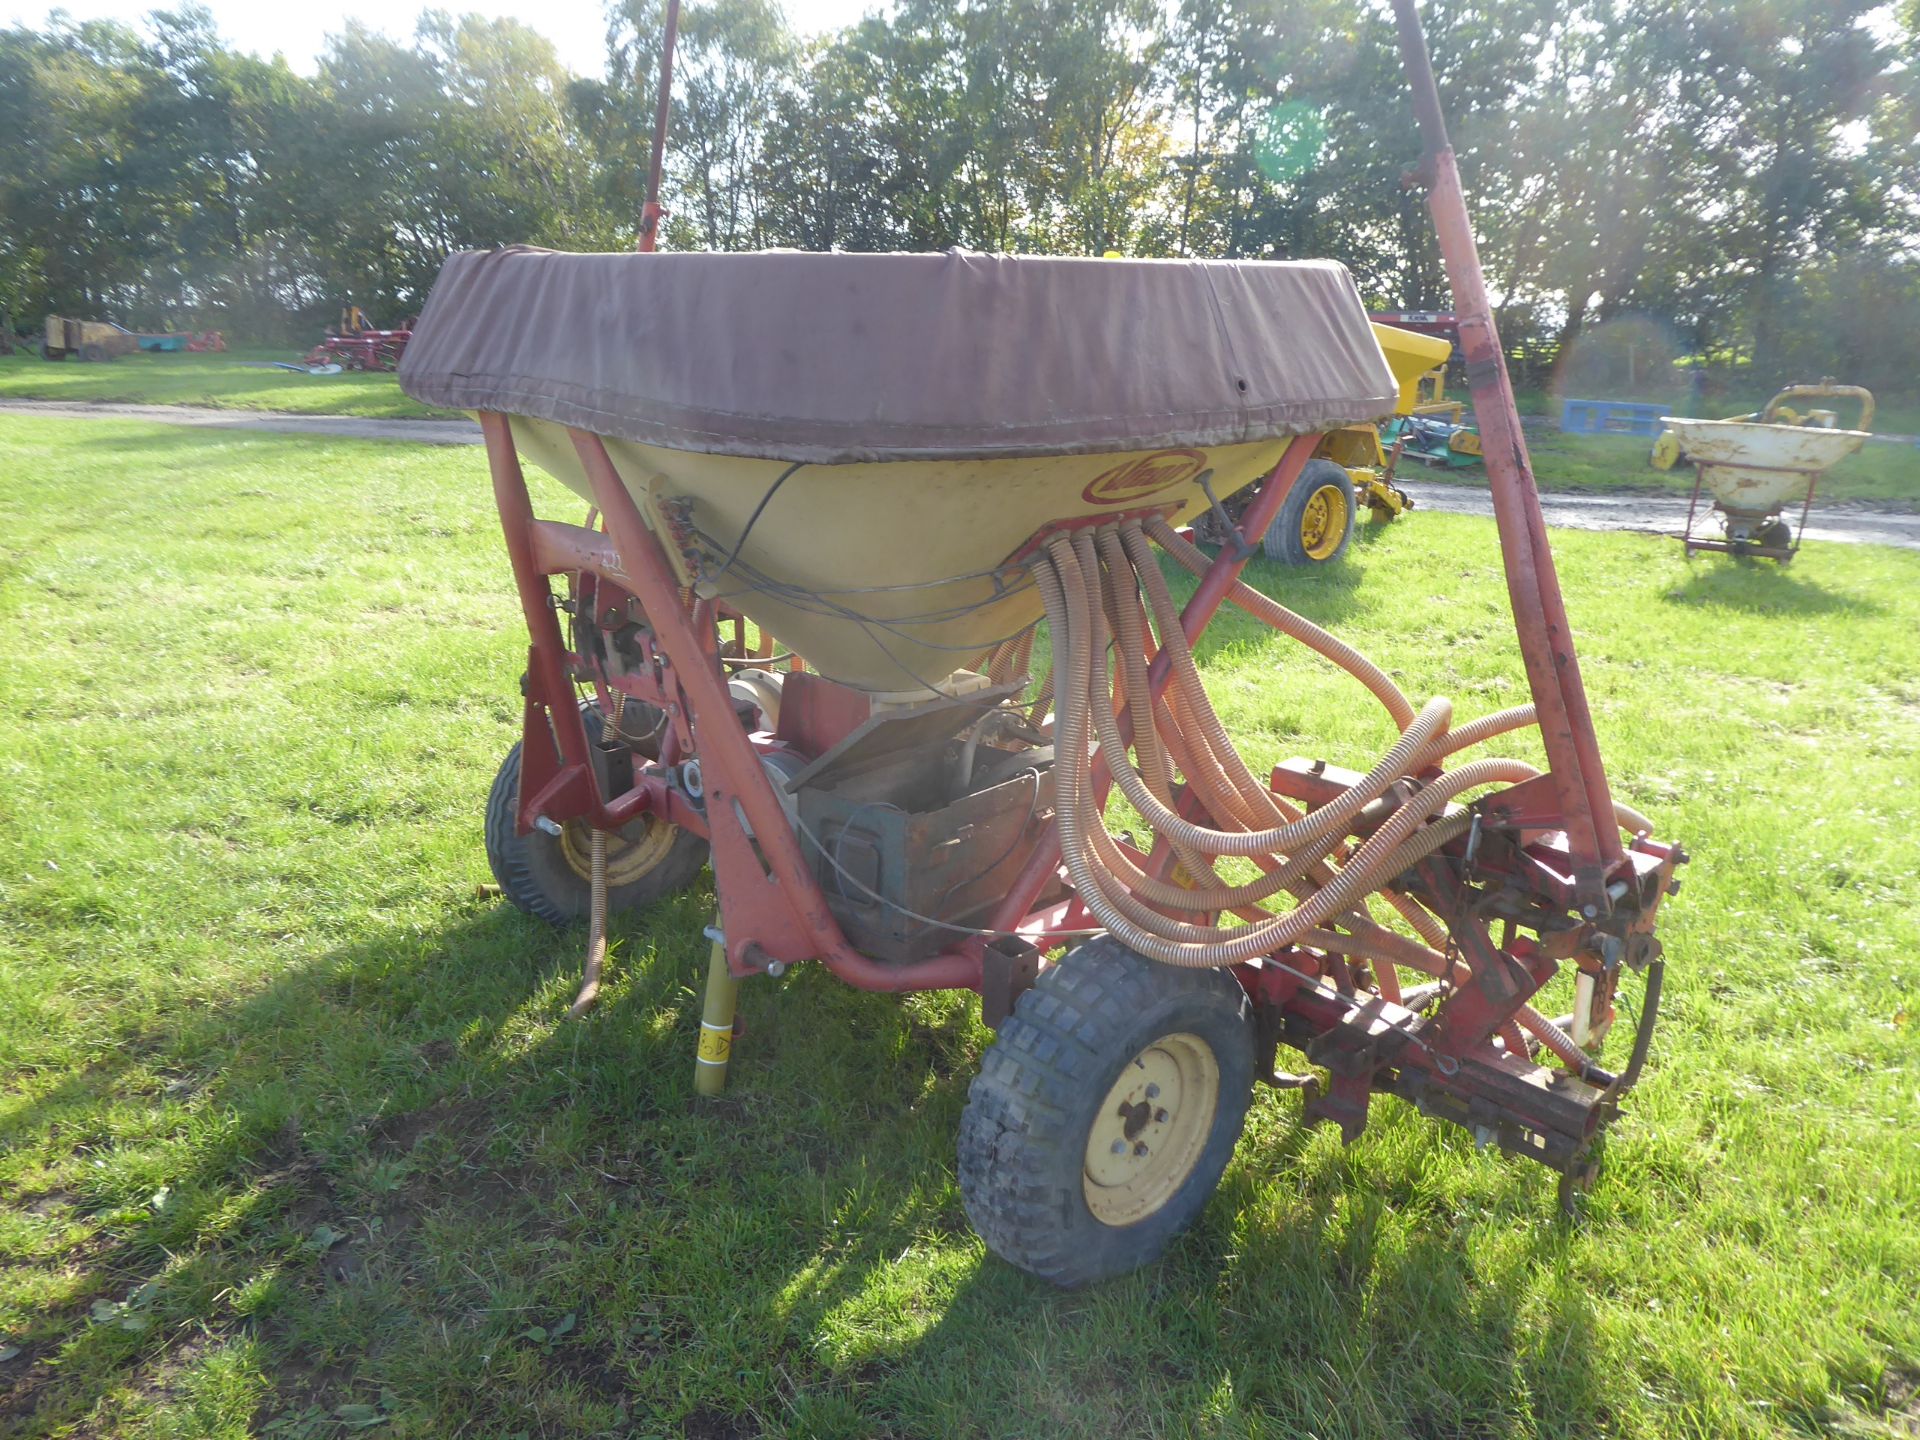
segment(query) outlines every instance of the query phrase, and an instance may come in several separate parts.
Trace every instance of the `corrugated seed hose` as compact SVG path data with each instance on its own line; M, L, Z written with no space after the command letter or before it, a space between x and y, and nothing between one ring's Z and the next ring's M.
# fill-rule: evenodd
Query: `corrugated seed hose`
M1197 576L1209 560L1160 518L1056 536L1031 563L1053 635L1053 669L1040 693L1036 719L1054 699L1057 809L1063 859L1087 910L1122 943L1164 963L1198 968L1235 964L1294 944L1372 961L1396 994L1392 965L1409 964L1442 978L1465 979L1440 919L1388 883L1427 855L1469 830L1471 813L1444 814L1451 800L1483 785L1532 779L1539 771L1518 760L1479 758L1423 782L1416 778L1457 752L1537 722L1531 704L1498 711L1453 729L1451 702L1436 697L1417 710L1384 671L1339 639L1239 581L1226 598L1345 670L1380 700L1401 733L1376 766L1340 798L1302 815L1251 773L1212 707L1149 538ZM1122 795L1177 856L1188 884L1148 875L1107 831L1091 781L1095 743ZM1584 1070L1587 1058L1561 1027L1526 1005L1516 1019L1567 1066ZM1392 792L1404 797L1370 837L1350 845L1348 824L1368 805ZM1379 890L1425 944L1382 930L1366 913L1367 896ZM1219 828L1190 819L1173 807L1175 773L1183 776ZM1223 857L1251 857L1266 872L1255 880L1228 885L1214 869ZM1165 696L1152 697L1147 680L1150 645L1165 653L1172 679ZM1650 828L1644 816L1621 804L1616 819L1634 832ZM1004 675L1026 656L1009 646L994 657ZM1298 903L1277 913L1255 907L1284 891ZM1509 1050L1525 1041L1511 1025L1502 1033ZM1214 923L1228 910L1247 923L1233 927ZM1122 713L1131 719L1131 743L1120 729Z
M591 830L589 859L590 881L589 933L582 985L569 1011L569 1019L579 1019L596 1003L601 983L607 947L606 923L607 911L606 833L594 826ZM615 690L605 735L621 737L625 695Z

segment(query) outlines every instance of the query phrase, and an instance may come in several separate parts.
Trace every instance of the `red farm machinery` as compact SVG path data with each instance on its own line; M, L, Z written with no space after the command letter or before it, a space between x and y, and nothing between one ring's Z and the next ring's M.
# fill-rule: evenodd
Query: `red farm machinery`
M397 329L378 329L371 326L359 306L350 304L342 309L339 323L306 356L302 363L308 367L339 365L345 370L366 371L397 371L413 333L414 317L410 317Z
M486 822L489 857L507 896L550 920L589 919L595 972L606 909L644 905L712 871L718 902L695 1076L710 1091L727 1073L736 991L812 962L864 990L974 990L995 1030L960 1125L958 1175L967 1213L995 1253L1057 1284L1081 1285L1147 1262L1206 1204L1234 1147L1255 1081L1301 1090L1305 1117L1358 1138L1383 1094L1559 1173L1569 1204L1648 1058L1664 968L1655 920L1684 855L1611 795L1413 1L1393 0L1426 153L1420 171L1447 263L1530 703L1466 720L1442 697L1418 703L1357 650L1240 579L1325 434L1391 414L1399 390L1345 269L1321 262L1139 262L970 255L470 253L447 261L400 370L409 394L478 415L525 624L524 736L498 774ZM1193 648L1224 604L1310 649L1384 713L1392 743L1351 768L1309 756L1255 774L1210 700ZM553 474L592 508L585 525L535 517L522 462ZM1190 543L1191 524L1240 490L1252 496L1211 558ZM1521 729L1539 734L1547 768L1464 753ZM592 344L547 323L556 308L597 318ZM656 179L642 228L646 251L660 213ZM1564 1014L1535 1005L1557 976ZM1119 799L1142 835L1109 824ZM1194 577L1183 602L1163 566ZM1629 999L1634 1020L1601 1052Z

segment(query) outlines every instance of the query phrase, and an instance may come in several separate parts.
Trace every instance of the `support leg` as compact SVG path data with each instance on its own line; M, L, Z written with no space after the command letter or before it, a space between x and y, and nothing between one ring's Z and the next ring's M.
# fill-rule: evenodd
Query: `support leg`
M695 1093L709 1096L718 1095L724 1091L730 1055L739 984L731 972L723 943L715 940L712 945L705 988L703 1013L697 1047Z

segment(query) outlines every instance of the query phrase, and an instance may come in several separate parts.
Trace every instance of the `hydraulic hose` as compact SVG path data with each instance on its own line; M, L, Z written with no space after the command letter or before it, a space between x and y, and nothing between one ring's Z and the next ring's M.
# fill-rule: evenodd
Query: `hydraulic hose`
M1197 941L1169 938L1160 928L1195 929L1161 917L1155 929L1131 917L1114 901L1108 887L1119 888L1115 877L1099 873L1085 821L1083 790L1089 741L1088 703L1093 693L1094 611L1070 544L1062 543L1050 549L1057 573L1035 566L1055 639L1060 681L1055 753L1067 757L1057 780L1062 852L1082 901L1099 922L1132 948L1167 963L1197 966L1232 964L1295 943L1352 907L1365 893L1464 831L1472 817L1460 814L1431 827L1415 841L1411 834L1454 794L1507 776L1500 762L1476 762L1420 792L1381 827L1329 883L1288 914L1240 928L1231 938ZM1152 798L1143 783L1137 793ZM1232 841L1231 832L1212 832Z
M1449 804L1476 787L1534 779L1537 769L1516 759L1480 759L1435 775L1446 757L1537 722L1531 704L1508 708L1451 729L1451 702L1436 697L1417 710L1384 671L1314 624L1239 583L1227 597L1357 678L1385 706L1401 733L1373 769L1338 798L1303 814L1251 774L1211 703L1148 534L1190 571L1203 571L1206 559L1160 519L1056 535L1030 566L1049 618L1054 660L1035 713L1053 702L1057 815L1062 855L1079 898L1096 921L1127 946L1164 963L1193 967L1228 966L1296 946L1371 964L1382 996L1399 995L1398 964L1459 984L1472 973L1453 953L1446 925L1412 896L1389 887L1410 868L1467 831L1476 817ZM1095 744L1116 787L1179 861L1180 879L1151 873L1108 832L1093 779ZM1501 1031L1504 1044L1525 1050L1527 1033L1577 1073L1591 1064L1563 1028L1524 1005ZM1350 826L1362 809L1390 793L1407 795L1364 841L1349 841ZM1380 928L1366 913L1368 895L1381 890L1419 941ZM1214 869L1227 856L1254 859L1267 873L1245 883L1229 884ZM1148 661L1162 650L1169 674L1163 694L1150 689ZM1645 830L1645 817L1616 803L1620 825ZM1298 902L1290 911L1259 908L1284 891ZM1176 777L1199 807L1190 814L1177 807Z
M1534 705L1526 704L1486 715L1454 728L1434 750L1429 758L1435 761L1498 736L1534 725L1537 720Z
M1349 821L1405 774L1411 766L1447 728L1452 704L1442 698L1429 702L1373 771L1344 795L1299 820L1266 829L1242 832L1221 831L1193 823L1154 796L1137 769L1126 761L1118 729L1104 706L1093 706L1102 742L1114 757L1109 768L1122 792L1154 829L1176 843L1212 854L1244 856L1279 853L1328 836L1344 835ZM1086 582L1073 544L1062 537L1048 547L1067 598L1069 624L1075 624L1074 660L1084 659L1081 650L1104 656L1106 645L1104 615L1087 604ZM1192 656L1176 620L1163 626L1162 646L1172 658L1173 674L1200 725L1200 734L1221 759L1238 756L1204 694ZM1172 608L1171 598L1150 556L1148 566L1139 568L1156 610ZM1065 707L1077 709L1090 698L1084 686L1063 696Z
M1226 594L1228 600L1281 632L1301 642L1350 673L1381 701L1398 727L1404 731L1414 716L1414 707L1387 674L1365 656L1314 623L1272 600L1242 581L1235 581ZM1154 516L1146 522L1147 532L1176 562L1196 576L1202 575L1210 562L1203 552L1180 536L1162 517Z

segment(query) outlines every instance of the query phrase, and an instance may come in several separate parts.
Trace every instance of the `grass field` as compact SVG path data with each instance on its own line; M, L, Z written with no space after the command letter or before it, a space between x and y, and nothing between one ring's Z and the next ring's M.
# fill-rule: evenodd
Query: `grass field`
M0 360L0 399L31 399L81 403L162 404L387 418L407 418L447 414L416 403L402 394L392 373L344 373L333 376L311 376L270 368L268 361L299 361L301 353L287 348L243 347L221 354L137 354L106 363L48 362L25 350Z
M1616 788L1697 855L1665 917L1669 998L1650 1068L1581 1220L1557 1215L1551 1179L1385 1101L1357 1146L1297 1127L1297 1099L1263 1091L1219 1196L1160 1266L1085 1294L1056 1294L985 1255L961 1216L950 1147L986 1032L960 999L863 996L810 967L746 987L731 1091L696 1103L690 1085L707 890L617 924L611 988L587 1022L565 1021L583 942L479 897L483 796L516 727L523 642L478 453L0 417L0 1087L0 1436L741 1436L1900 1437L1920 1428L1920 840L1920 555L1810 543L1791 570L1699 557L1648 537L1560 532L1557 551ZM1304 577L1256 563L1251 577L1379 657L1414 697L1446 693L1468 717L1521 698L1490 523L1427 513L1364 536L1341 571ZM1255 768L1290 753L1370 760L1389 738L1372 700L1250 624L1216 625L1203 655L1212 687Z

